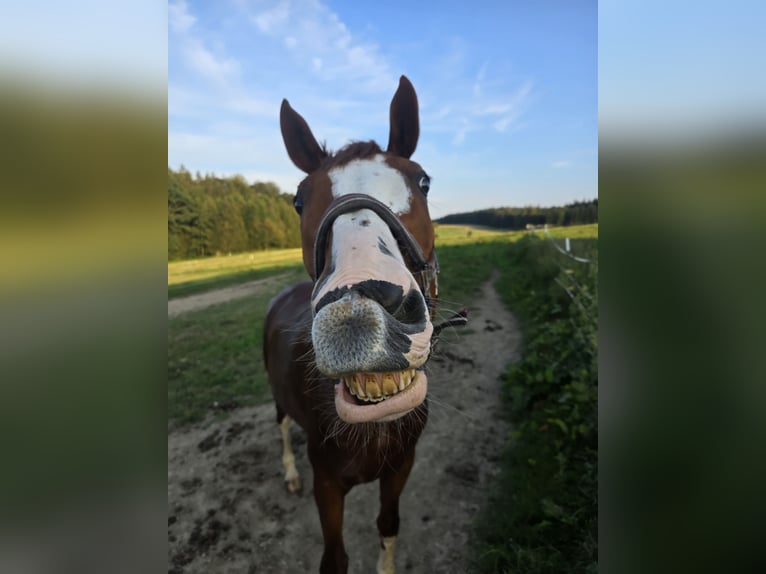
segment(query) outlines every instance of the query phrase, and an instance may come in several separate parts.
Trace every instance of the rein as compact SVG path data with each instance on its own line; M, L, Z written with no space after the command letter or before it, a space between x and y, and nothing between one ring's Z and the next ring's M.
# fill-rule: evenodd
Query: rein
M428 304L431 315L435 314L436 300L430 296L431 284L438 285L439 266L435 251L427 261L420 246L409 231L389 207L380 201L366 194L347 194L332 200L318 227L314 248L314 280L316 281L325 268L325 257L327 240L334 221L341 215L362 209L369 209L381 218L390 229L411 272L416 279ZM438 335L444 328L463 326L467 323L467 310L463 309L450 318L434 326L432 338L432 345L436 342Z

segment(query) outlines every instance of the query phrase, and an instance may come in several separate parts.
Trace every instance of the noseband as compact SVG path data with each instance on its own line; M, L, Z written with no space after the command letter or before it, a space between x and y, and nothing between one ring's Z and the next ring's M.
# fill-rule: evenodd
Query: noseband
M408 230L390 208L378 200L368 195L362 194L347 194L332 200L319 225L315 241L314 252L314 276L315 280L320 276L325 266L326 243L334 221L341 215L363 209L370 209L384 221L391 231L398 244L407 266L418 282L425 297L430 300L430 284L436 283L438 271L438 261L434 252L430 260L426 260L425 256L420 246Z
M324 269L325 261L326 245L329 233L335 220L341 215L363 209L369 209L378 215L388 226L397 242L408 268L415 278L427 303L432 320L436 310L436 298L430 296L430 287L432 283L438 287L437 277L439 272L438 260L434 250L430 260L426 260L423 251L412 235L388 206L370 196L363 194L347 194L334 199L330 204L321 221L317 231L314 249L314 280L316 281ZM462 309L451 317L434 327L431 343L432 348L437 343L439 334L444 328L464 326L467 322L468 309Z

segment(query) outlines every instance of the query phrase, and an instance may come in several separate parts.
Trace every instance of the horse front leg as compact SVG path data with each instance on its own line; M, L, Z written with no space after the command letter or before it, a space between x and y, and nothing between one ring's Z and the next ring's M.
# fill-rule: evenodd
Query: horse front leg
M287 415L283 415L280 427L283 443L283 453L282 460L285 472L285 481L287 488L291 493L295 493L301 490L301 481L295 465L295 459L290 437L290 426L291 418Z
M324 544L324 550L320 566L320 574L346 574L348 569L348 559L344 546L342 535L344 499L348 490L331 474L314 466L314 495L319 514L322 529Z
M405 456L400 466L394 471L387 472L380 477L380 512L377 519L377 524L381 540L381 551L377 565L377 574L395 574L394 547L399 528L399 498L404 488L413 464L415 451L413 446Z

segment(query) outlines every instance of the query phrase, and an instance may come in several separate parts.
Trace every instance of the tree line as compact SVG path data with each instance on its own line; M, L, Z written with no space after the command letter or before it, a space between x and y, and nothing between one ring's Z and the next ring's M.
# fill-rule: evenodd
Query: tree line
M242 176L219 177L211 174L192 174L182 166L178 171L168 168L168 260L176 260L263 249L297 247L301 246L299 218L293 206L294 195L281 192L277 185L270 182L249 184ZM575 202L561 207L503 207L449 215L435 221L442 223L477 225L505 229L523 229L528 225L570 225L598 222L598 199L590 201Z
M271 248L297 247L301 245L299 219L293 205L293 195L281 192L276 184L270 182L249 184L242 176L218 177L211 175L193 175L182 166L177 172L168 167L168 260L175 260Z
M512 207L494 208L448 215L437 220L437 223L478 225L495 228L516 230L523 229L528 225L543 225L547 224L561 226L594 223L598 223L598 198L590 201L581 201L557 207L524 207L518 208Z

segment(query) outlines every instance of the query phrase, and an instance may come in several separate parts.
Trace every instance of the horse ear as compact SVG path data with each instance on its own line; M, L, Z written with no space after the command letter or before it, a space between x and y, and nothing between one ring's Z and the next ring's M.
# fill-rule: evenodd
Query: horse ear
M307 174L319 168L323 159L328 155L317 142L304 118L293 109L287 100L283 99L280 112L280 124L283 140L289 157L296 166Z
M399 86L392 100L390 108L390 131L387 151L408 159L415 152L419 136L419 117L417 96L413 86L406 76L401 75Z

